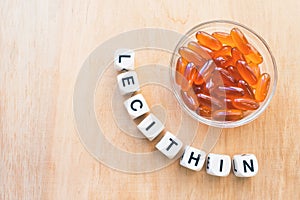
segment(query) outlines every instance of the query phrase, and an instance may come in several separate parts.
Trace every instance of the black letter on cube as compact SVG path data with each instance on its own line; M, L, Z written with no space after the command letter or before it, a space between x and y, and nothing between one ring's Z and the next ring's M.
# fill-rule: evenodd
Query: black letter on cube
M122 78L123 87L125 87L125 80L127 80L127 84L130 85L130 81L131 79L133 85L134 83L134 81L133 76L129 76L131 77Z
M250 160L251 166L244 160L243 161L244 170L245 174L247 171L246 167L248 167L252 173L253 171L254 173L254 169L253 160L252 159Z
M195 166L197 166L200 159L200 155L199 153L197 157L193 157L194 153L195 152L191 152L190 159L189 157L188 163L190 164L192 160L193 160L197 161L195 162Z
M135 111L137 111L137 109L133 107L134 103L139 102L140 104L140 110L143 106L143 105L142 101L141 101L137 99L131 102L131 109Z
M177 147L178 143L176 142L171 138L169 139L171 142L171 144L167 147L166 151L167 150L168 152L174 143Z

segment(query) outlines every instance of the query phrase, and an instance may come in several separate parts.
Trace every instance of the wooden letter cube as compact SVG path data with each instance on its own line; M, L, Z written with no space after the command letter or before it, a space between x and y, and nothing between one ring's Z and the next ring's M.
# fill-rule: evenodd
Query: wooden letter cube
M239 155L234 155L233 158L233 170L234 174L238 177L251 177L256 175L258 171L258 162L256 156L253 154L243 154Z
M229 175L231 168L231 160L230 156L226 155L218 154L209 153L207 157L207 165L206 172L211 175L224 177Z
M190 146L187 146L185 149L184 153L181 158L180 162L180 166L181 165L187 168L192 170L199 171L201 170L203 166L205 161L206 153L203 151Z
M133 50L127 49L118 49L115 51L114 58L114 64L115 68L117 71L128 70L134 70L134 64L135 54Z
M183 144L182 143L179 139L174 136L174 135L167 131L163 138L156 144L156 148L160 151L166 156L170 159L174 158L180 150L181 149Z
M132 119L138 118L139 117L148 112L149 112L149 108L142 94L138 94L128 99L124 102L124 104L128 112Z
M163 130L165 128L161 121L154 115L151 112L143 121L138 124L137 128L151 141L157 137Z
M139 90L139 83L137 75L138 74L134 71L127 71L129 72L122 73L117 76L117 80L119 89L122 95L134 92Z

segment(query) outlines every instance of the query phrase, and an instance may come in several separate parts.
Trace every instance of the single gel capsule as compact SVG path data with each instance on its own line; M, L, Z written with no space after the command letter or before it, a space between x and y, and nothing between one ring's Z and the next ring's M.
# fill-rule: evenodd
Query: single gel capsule
M255 110L259 108L259 104L253 99L243 98L237 98L233 100L232 103L235 108L241 110Z
M192 110L196 110L199 106L198 100L196 94L191 90L187 90L189 91L181 91L181 93L182 99L185 104L188 108Z
M188 63L185 69L185 70L182 81L181 82L181 87L183 91L185 91L189 90L192 86L195 78L197 74L197 70L194 64L192 63Z
M244 54L246 54L246 55L250 53L250 50L248 44L249 44L248 41L243 33L237 28L233 28L230 33L231 36L234 42L236 47Z
M182 58L184 58L186 61L194 63L197 66L202 67L203 65L206 61L205 59L192 50L186 47L181 47L178 51Z
M270 84L270 75L266 73L263 73L260 77L256 86L255 97L255 99L259 102L260 102L264 101L268 93L269 88Z
M181 85L185 70L186 66L187 66L187 62L181 57L179 58L178 58L176 66L176 69L175 80L178 85Z
M211 49L212 50L218 50L222 48L222 43L218 40L209 34L205 32L201 31L199 31L196 33L196 37L199 43L200 44Z
M214 87L213 94L216 94L217 96L229 98L238 98L243 96L245 92L244 91L242 88L231 86L219 86L215 88Z
M245 81L251 85L255 85L257 82L257 78L259 77L256 77L255 73L252 69L245 61L239 60L236 62L236 66L239 73Z
M230 109L226 110L218 110L213 113L213 118L214 120L223 121L234 121L242 119L243 117L244 116L242 111L237 109Z

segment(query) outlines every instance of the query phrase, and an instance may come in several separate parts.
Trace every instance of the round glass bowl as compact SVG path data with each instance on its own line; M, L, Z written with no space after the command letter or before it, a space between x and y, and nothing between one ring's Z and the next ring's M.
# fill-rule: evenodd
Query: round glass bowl
M241 126L246 124L252 121L262 114L263 112L269 104L275 92L277 80L277 72L276 63L274 58L267 44L263 38L250 29L241 24L235 22L229 21L217 20L219 21L211 21L200 24L196 26L186 33L184 37L180 40L175 49L171 61L171 66L170 70L171 82L175 95L181 106L190 116L202 123L212 126L222 128L231 128ZM178 52L181 47L187 47L188 43L192 41L197 42L196 35L197 31L202 31L211 34L215 32L222 32L229 33L234 28L238 28L245 36L250 44L252 44L260 53L263 58L263 62L259 64L261 73L268 73L270 76L270 83L268 92L266 98L260 104L259 108L252 111L248 111L244 112L244 116L240 119L235 121L215 120L210 117L206 117L199 115L193 110L188 107L185 103L182 97L181 92L181 87L177 84L175 80L176 72L176 67L177 61L180 56Z

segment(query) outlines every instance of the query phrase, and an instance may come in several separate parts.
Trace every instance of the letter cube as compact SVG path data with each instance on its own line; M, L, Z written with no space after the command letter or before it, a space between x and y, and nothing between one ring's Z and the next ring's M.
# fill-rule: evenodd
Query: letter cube
M124 104L128 112L132 119L138 118L139 117L148 112L149 112L149 108L142 94L138 94L128 99L124 102Z
M230 156L226 155L209 153L207 157L207 165L206 172L211 175L223 177L228 176L230 172L231 168L231 160Z
M127 49L118 49L115 51L114 58L114 64L115 68L117 71L128 70L134 70L134 64L135 54L133 50Z
M165 128L161 121L154 115L151 112L145 119L138 124L137 128L151 141L157 137L163 130Z
M258 171L258 162L256 156L253 154L243 154L239 155L234 155L233 158L233 170L234 174L238 177L251 177L256 175Z
M178 153L182 147L182 142L171 133L167 131L166 133L160 141L156 144L156 148L160 151L166 156L170 159L174 158Z
M134 71L127 71L129 72L125 72L118 75L117 78L118 86L121 93L123 95L134 92L139 90L139 83L137 75L138 74Z
M203 166L205 161L206 153L203 151L190 146L187 146L182 156L180 161L180 165L181 165L187 168L195 171L199 171L201 170Z

